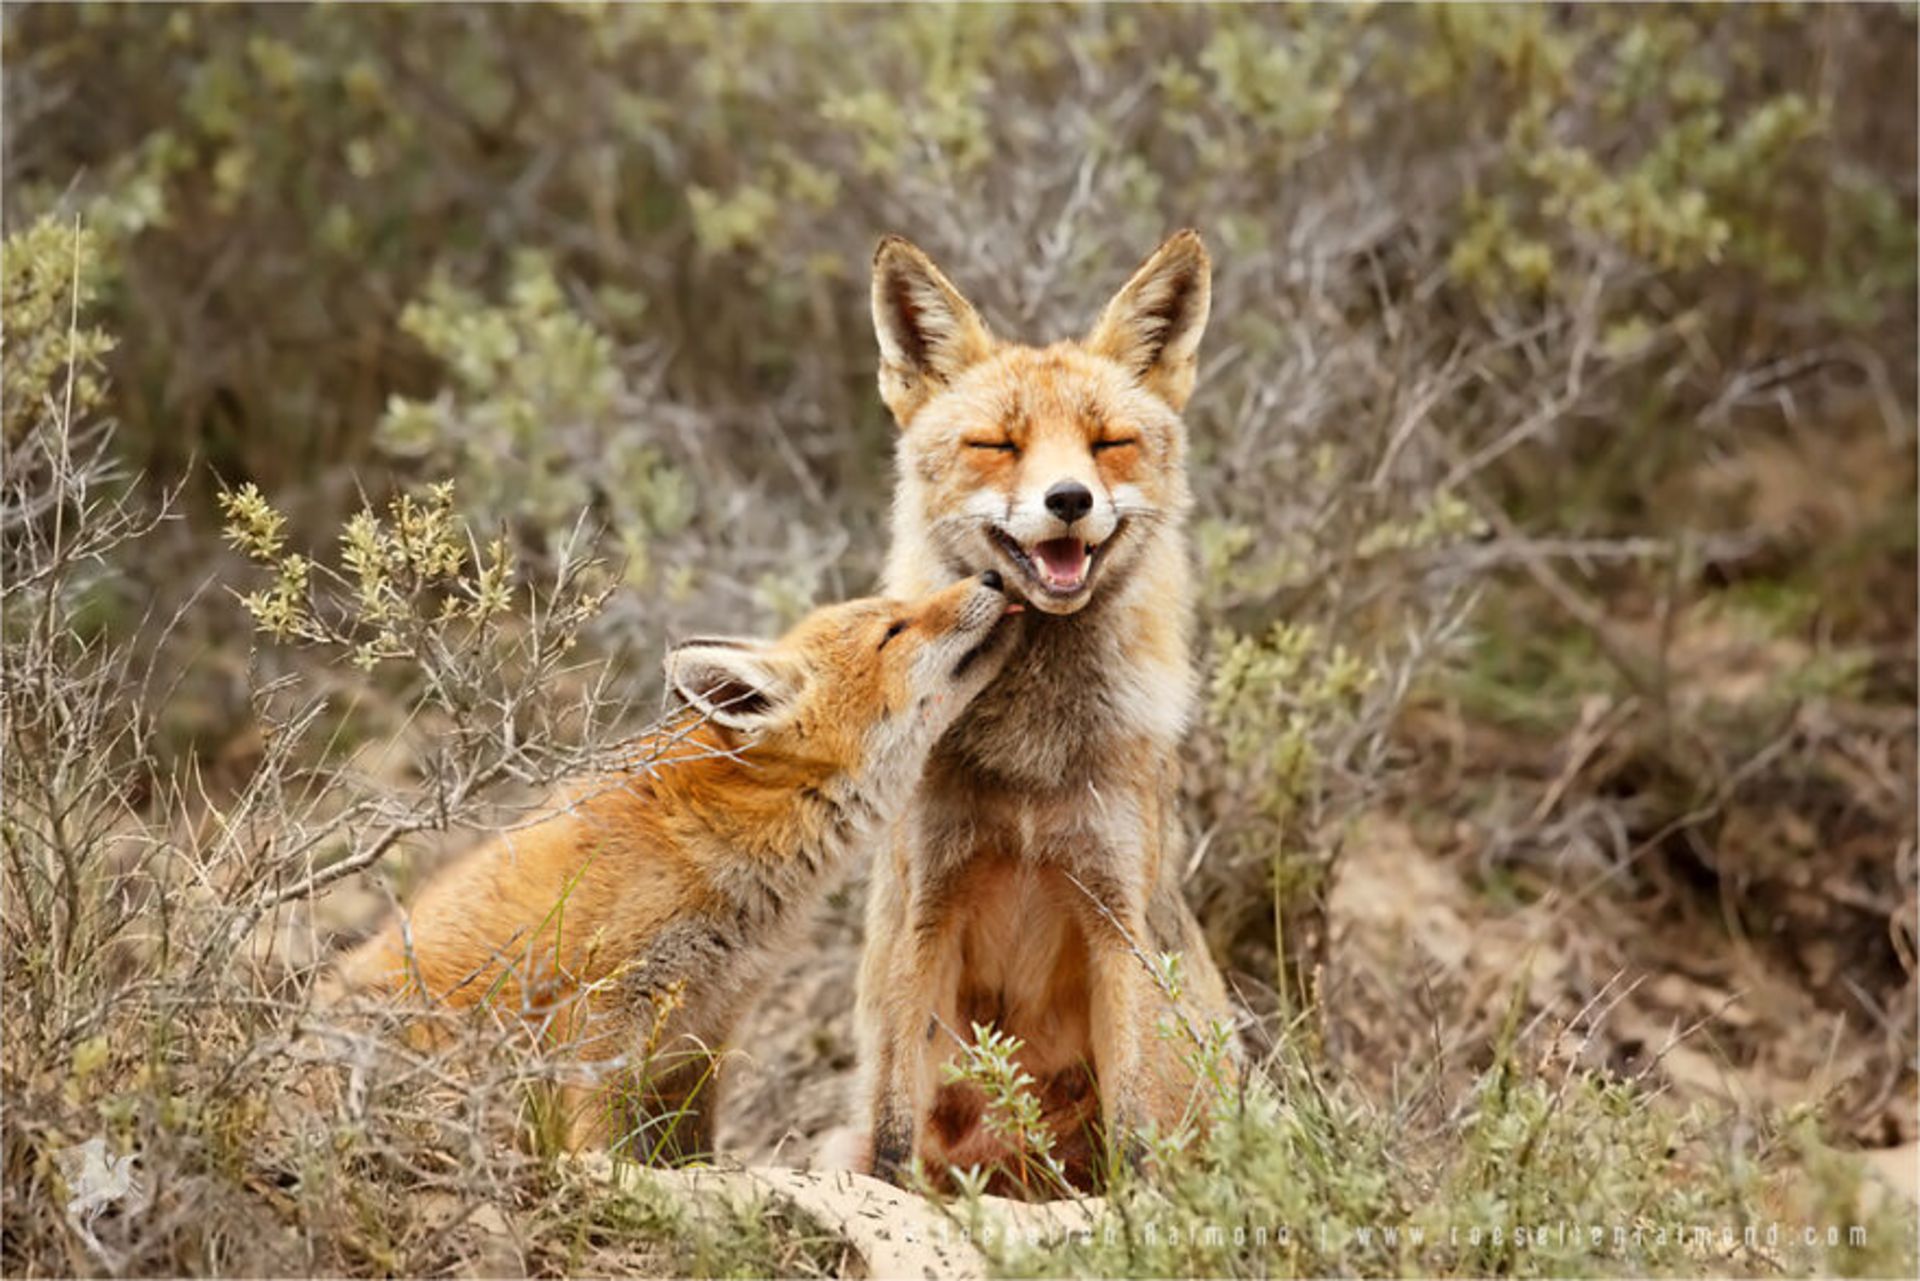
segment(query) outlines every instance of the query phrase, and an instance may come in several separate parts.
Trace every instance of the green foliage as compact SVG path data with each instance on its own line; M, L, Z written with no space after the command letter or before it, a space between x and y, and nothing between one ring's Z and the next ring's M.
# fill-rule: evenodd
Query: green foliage
M1021 1276L1460 1276L1673 1275L1759 1271L1804 1275L1896 1275L1911 1257L1911 1228L1891 1206L1863 1214L1847 1186L1861 1177L1858 1163L1828 1152L1812 1174L1812 1190L1781 1229L1783 1198L1799 1185L1783 1162L1803 1139L1771 1137L1756 1163L1730 1160L1722 1123L1663 1107L1629 1084L1573 1071L1560 1078L1510 1076L1510 1063L1495 1064L1455 1106L1466 1112L1459 1130L1437 1145L1414 1118L1322 1081L1293 1050L1284 1049L1266 1078L1216 1108L1204 1139L1183 1151L1163 1151L1152 1170L1123 1178L1085 1228L1025 1247L1015 1239L995 1260L1002 1274ZM1809 1244L1791 1235L1807 1224L1844 1224L1839 1245Z
M1253 803L1260 816L1283 829L1318 784L1319 740L1350 720L1360 697L1377 677L1376 671L1338 645L1326 646L1315 628L1275 622L1264 637L1218 635L1207 701L1208 717L1220 736L1229 769L1244 772L1253 788Z
M1867 260L1877 264L1868 294L1895 276L1911 283L1914 241L1844 192L1847 166L1835 164L1833 100L1767 77L1762 51L1782 36L1782 28L1764 17L1729 22L1728 15L1697 7L1597 15L1591 21L1560 23L1547 11L1511 6L1437 6L1423 14L1438 38L1408 55L1408 73L1419 90L1436 98L1472 87L1509 117L1498 158L1466 190L1463 225L1447 262L1453 274L1488 300L1587 289L1591 264L1611 254L1668 277L1726 264L1776 286L1809 285L1835 315L1856 316L1867 303L1856 273ZM1836 217L1852 228L1844 238L1807 237L1804 229Z
M788 7L557 6L466 15L325 9L170 11L114 6L28 12L9 29L10 105L25 123L65 124L71 105L34 96L50 76L126 86L111 102L89 101L90 129L27 129L13 159L8 214L27 217L77 199L101 232L139 256L111 296L114 323L139 327L118 409L160 458L194 443L229 475L273 481L314 459L358 453L391 394L416 404L431 376L394 341L409 333L436 351L466 397L476 388L445 346L460 331L447 310L489 281L526 278L521 251L544 246L559 280L578 281L609 309L602 333L617 358L640 342L670 349L667 387L708 404L750 404L798 381L825 419L878 423L862 360L808 368L795 358L818 338L860 335L862 299L853 282L876 231L891 226L959 241L933 190L1018 191L1049 171L1055 148L1083 163L1117 247L1193 218L1216 222L1230 260L1286 244L1286 223L1334 150L1367 166L1381 194L1417 206L1453 278L1495 310L1550 294L1576 299L1598 267L1620 278L1606 305L1621 318L1664 312L1674 282L1706 272L1782 294L1803 292L1846 323L1867 323L1911 292L1914 239L1897 179L1858 160L1876 87L1820 73L1802 19L1735 7L1563 11L1522 5L1067 10L990 5L816 14ZM550 296L473 325L512 328L549 359L603 364L608 350L554 328ZM1825 22L1830 60L1911 36L1910 14L1892 10ZM1094 123L1075 109L1122 82L1147 87L1135 107ZM1112 263L1082 250L1069 262L1073 279ZM250 272L217 271L238 243L248 245ZM273 422L281 449L233 432ZM193 310L203 282L222 306Z
M86 228L48 215L6 238L0 254L0 307L4 312L7 335L7 357L0 375L0 404L4 404L3 437L9 446L17 445L33 425L70 417L85 418L98 408L108 392L102 374L105 358L115 345L104 329L75 323L80 312L92 312L100 281L98 236Z
M626 383L609 339L569 305L548 261L527 253L518 258L505 306L486 306L474 295L440 279L401 314L401 327L447 367L452 383L429 401L395 396L376 428L376 440L392 453L420 459L429 473L459 476L474 511L489 521L516 529L543 554L551 555L582 512L592 512L623 540L631 582L645 581L651 537L679 531L692 515L686 480L647 445L629 420L639 399Z

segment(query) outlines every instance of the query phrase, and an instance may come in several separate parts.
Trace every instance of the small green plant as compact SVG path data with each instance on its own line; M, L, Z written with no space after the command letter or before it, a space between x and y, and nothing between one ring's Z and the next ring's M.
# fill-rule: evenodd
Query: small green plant
M272 572L272 585L244 595L241 600L259 628L276 640L340 646L350 651L353 664L367 671L383 661L430 656L435 649L483 647L513 604L516 582L505 539L495 537L480 555L455 512L453 482L434 485L423 499L404 493L391 500L385 519L366 509L351 518L341 536L341 571L332 577L337 608L331 611L315 599L314 561L284 549L285 520L250 483L220 496L228 541ZM608 588L603 585L584 594L558 622L570 632L602 605Z
M1045 1117L1033 1078L1017 1060L1024 1041L988 1025L974 1024L957 1058L942 1065L943 1079L948 1083L976 1088L984 1097L982 1124L1014 1154L1016 1180L1024 1187L1044 1195L1071 1195L1073 1190L1065 1169L1053 1151L1055 1136ZM984 1171L953 1171L964 1192L970 1189L976 1196L983 1187Z
M1572 1068L1530 1071L1505 1058L1477 1078L1463 1094L1429 1110L1384 1105L1322 1075L1296 1046L1284 1043L1247 1088L1213 1113L1199 1142L1160 1152L1143 1171L1124 1173L1086 1228L1030 1245L1013 1240L993 1260L1006 1276L1171 1275L1238 1277L1341 1275L1674 1275L1758 1271L1817 1274L1840 1264L1866 1275L1895 1275L1912 1255L1911 1227L1894 1207L1867 1211L1843 1190L1859 1165L1837 1156L1815 1176L1829 1197L1818 1209L1802 1204L1805 1223L1842 1224L1841 1245L1795 1243L1779 1223L1782 1191L1797 1183L1789 1137L1769 1142L1755 1163L1733 1161L1724 1146L1734 1135L1724 1118L1678 1112L1635 1085Z
M5 405L0 427L9 450L18 449L36 423L83 421L99 407L105 396L104 361L115 345L105 330L77 321L82 311L90 313L99 287L99 236L85 226L49 215L36 220L25 230L7 238L0 262L0 311L4 312L8 331L7 358L0 372L0 405Z
M1218 740L1234 825L1230 859L1267 866L1274 910L1275 954L1283 962L1276 989L1291 1006L1311 1006L1312 972L1319 964L1316 943L1287 935L1303 933L1296 923L1315 914L1327 891L1334 846L1315 830L1315 813L1330 782L1324 773L1326 756L1360 715L1363 696L1380 680L1378 671L1311 626L1275 622L1262 637L1217 633L1206 701L1209 727Z
M629 386L610 339L570 304L548 261L534 254L518 256L504 305L493 306L440 278L400 316L401 327L446 366L451 384L431 399L392 398L375 436L388 452L417 460L432 473L459 477L474 513L513 532L516 541L550 559L581 512L590 512L620 539L630 582L641 583L650 571L650 540L677 532L692 516L687 480L666 462L632 420L642 412L637 392Z

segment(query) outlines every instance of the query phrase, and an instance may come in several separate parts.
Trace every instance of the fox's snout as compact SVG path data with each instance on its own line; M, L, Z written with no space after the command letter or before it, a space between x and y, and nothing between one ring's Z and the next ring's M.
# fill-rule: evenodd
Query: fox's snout
M919 612L920 624L929 636L949 636L968 638L989 628L1010 609L1004 579L998 570L989 569L934 593Z
M929 641L928 662L920 666L916 679L925 695L944 695L959 683L972 693L997 671L1011 635L1011 625L1002 621L1022 608L1009 598L1003 577L997 569L988 569L932 594L922 608L922 623Z

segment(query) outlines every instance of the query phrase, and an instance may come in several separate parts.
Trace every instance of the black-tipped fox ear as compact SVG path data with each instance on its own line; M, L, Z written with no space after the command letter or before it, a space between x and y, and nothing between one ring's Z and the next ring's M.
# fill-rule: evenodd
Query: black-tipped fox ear
M1154 252L1110 302L1085 343L1087 349L1120 363L1143 385L1178 411L1184 407L1194 387L1199 343L1209 315L1211 263L1199 233L1190 229L1175 233Z
M924 252L899 236L888 236L881 241L873 261L872 308L880 352L879 392L900 425L905 427L923 403L962 371L992 353L995 341L975 310Z
M703 638L675 646L665 657L665 671L668 682L688 703L719 724L747 732L762 730L779 718L799 686L795 676L762 641Z

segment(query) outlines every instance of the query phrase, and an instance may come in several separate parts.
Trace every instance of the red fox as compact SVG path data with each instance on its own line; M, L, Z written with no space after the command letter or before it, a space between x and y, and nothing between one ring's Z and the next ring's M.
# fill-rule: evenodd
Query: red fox
M855 852L877 839L910 795L931 746L1000 668L1012 638L1001 574L990 570L905 603L871 598L819 609L778 642L705 638L680 644L666 658L667 680L689 705L633 745L648 769L601 778L564 794L550 816L474 851L429 884L413 908L343 959L330 985L335 998L354 990L490 1011L527 1022L550 1048L565 1047L587 1071L561 1095L571 1146L616 1145L634 1153L686 1156L709 1150L718 1056L776 953Z
M1016 1152L983 1121L984 1096L942 1073L980 1023L1022 1039L1018 1062L1034 1079L1058 1159L1075 1185L1094 1182L1104 1141L1152 1123L1165 1135L1191 1117L1193 1038L1162 1036L1163 1015L1204 1031L1231 1017L1225 989L1179 887L1185 843L1176 808L1179 745L1193 700L1191 571L1183 527L1191 502L1185 471L1186 434L1179 415L1195 383L1198 344L1209 312L1210 262L1199 235L1187 230L1166 241L1119 291L1086 339L1039 348L997 340L947 277L913 244L888 237L876 252L872 295L882 396L901 428L888 591L913 595L993 566L1026 604L1002 675L963 713L934 750L918 792L873 866L858 1003L863 1095L871 1134L860 1163L897 1182L917 1157L931 1177L979 1163L999 1191L1031 1190L1032 1153ZM1178 958L1180 999L1172 1009L1148 962L1168 953Z

